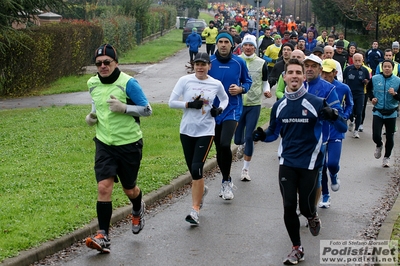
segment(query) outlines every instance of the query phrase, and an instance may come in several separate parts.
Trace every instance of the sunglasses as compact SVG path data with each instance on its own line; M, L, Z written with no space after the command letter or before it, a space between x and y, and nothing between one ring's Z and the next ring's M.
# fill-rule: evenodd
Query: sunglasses
M107 59L103 61L96 61L95 64L97 67L103 66L101 65L104 64L106 66L110 65L111 63L112 62L116 60L107 60Z

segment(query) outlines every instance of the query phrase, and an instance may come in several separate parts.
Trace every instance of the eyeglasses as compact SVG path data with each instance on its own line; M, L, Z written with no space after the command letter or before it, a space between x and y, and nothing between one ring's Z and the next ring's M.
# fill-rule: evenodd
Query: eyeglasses
M116 60L109 60L107 59L103 61L96 61L95 64L97 67L103 66L101 65L104 64L106 66L110 65L111 63L112 62Z

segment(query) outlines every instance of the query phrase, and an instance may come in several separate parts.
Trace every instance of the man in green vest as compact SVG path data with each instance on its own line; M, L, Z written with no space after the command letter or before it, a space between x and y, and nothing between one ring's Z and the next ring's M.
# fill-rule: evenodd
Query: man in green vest
M400 77L400 67L399 63L393 60L393 51L390 49L386 49L384 52L384 60L390 60L394 62L394 66L392 74ZM377 67L376 72L376 74L382 73L383 71L382 66L382 62L380 62Z
M86 117L87 125L96 127L96 134L94 138L95 146L95 162L94 167L98 193L96 207L99 227L96 236L87 238L85 242L87 247L97 250L102 253L110 253L109 230L113 207L111 198L114 184L120 181L124 192L132 204L132 233L137 234L142 230L145 224L144 216L145 210L145 204L142 198L142 193L136 182L141 161L143 144L139 116L150 116L152 112L151 107L138 82L132 77L119 70L117 53L114 47L109 44L102 44L95 52L95 63L98 73L89 79L87 83L92 100L92 110Z

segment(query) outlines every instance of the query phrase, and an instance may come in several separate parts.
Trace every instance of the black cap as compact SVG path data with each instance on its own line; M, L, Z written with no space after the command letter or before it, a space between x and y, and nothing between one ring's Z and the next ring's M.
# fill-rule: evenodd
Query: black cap
M290 38L298 38L298 34L297 34L293 32L290 34Z
M319 53L324 54L324 50L323 47L322 47L318 45L312 50L312 53L317 52L321 52Z
M208 54L203 52L198 52L200 53L197 53L193 61L194 62L199 62L210 63L210 58Z
M336 43L336 48L344 48L344 41L340 40L339 39Z
M115 60L117 63L118 61L117 53L115 49L112 45L108 44L104 44L102 45L96 49L95 54L95 58L98 58L96 57L106 55L108 56Z

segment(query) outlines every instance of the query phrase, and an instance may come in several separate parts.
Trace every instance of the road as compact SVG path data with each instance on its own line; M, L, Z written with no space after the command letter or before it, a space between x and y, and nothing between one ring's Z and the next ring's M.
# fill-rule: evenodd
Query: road
M187 194L179 198L172 204L163 206L156 212L147 216L145 229L138 235L133 235L130 230L130 226L125 224L113 229L111 235L112 247L111 254L102 255L81 245L74 249L67 258L56 261L51 264L67 266L78 265L96 266L123 265L169 266L192 265L218 265L222 266L243 265L282 265L282 260L291 250L291 243L283 223L283 206L278 184L278 164L277 155L278 141L269 144L261 143L256 144L250 171L252 182L239 182L242 162L237 160L232 166L232 178L236 186L235 197L232 201L225 201L218 197L221 179L220 173L216 173L215 178L207 179L206 183L210 190L200 214L200 227L191 227L184 219L191 207L191 195ZM392 185L391 177L395 174L397 164L390 168L381 168L381 161L374 158L374 146L371 136L371 109L368 105L366 122L360 139L353 139L349 132L344 140L340 174L341 184L340 190L332 194L332 206L328 209L319 209L319 214L322 221L322 228L319 236L313 237L305 226L301 227L302 242L305 249L305 261L299 265L320 265L319 256L320 240L340 240L363 239L364 231L369 227L375 209L380 207L380 200L386 196L388 187ZM136 77L151 102L167 102L171 91L178 78L186 73L187 51L183 51L158 64L141 66ZM78 93L68 98L44 97L41 103L60 105L67 103L91 103L87 93ZM396 134L395 141L396 145L392 157L392 164L398 161L400 137ZM264 99L263 106L273 105L274 99ZM0 107L11 103L0 101ZM306 221L302 218L302 225Z

